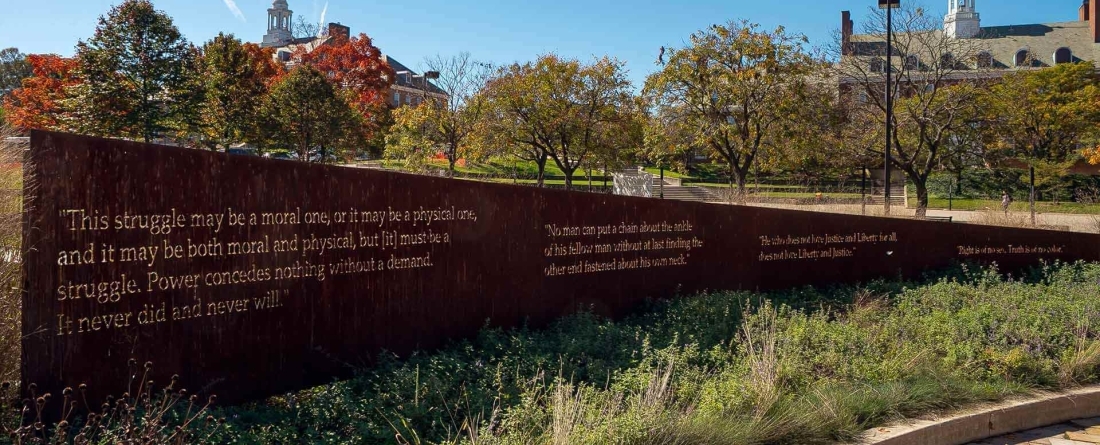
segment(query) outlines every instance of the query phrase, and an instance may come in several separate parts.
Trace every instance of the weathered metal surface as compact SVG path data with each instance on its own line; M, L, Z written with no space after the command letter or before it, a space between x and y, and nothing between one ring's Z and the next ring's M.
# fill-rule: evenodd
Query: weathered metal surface
M914 275L961 260L994 261L1008 269L1050 260L1100 259L1096 235L828 214L575 193L248 157L35 131L29 158L25 223L23 381L54 391L87 382L97 396L125 391L128 358L155 363L154 381L163 382L176 373L187 388L217 394L222 402L249 400L349 375L352 366L368 365L380 350L405 353L476 333L487 322L501 326L544 323L583 305L609 315L622 314L646 297L665 297L707 289L768 289Z

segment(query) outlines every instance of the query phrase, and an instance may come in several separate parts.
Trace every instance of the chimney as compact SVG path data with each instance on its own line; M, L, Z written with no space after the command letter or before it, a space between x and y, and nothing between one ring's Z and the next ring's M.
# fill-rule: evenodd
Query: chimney
M1097 17L1097 5L1100 4L1100 0L1096 1L1088 1L1088 15L1092 39L1094 43L1100 43L1100 29L1097 22L1100 22L1100 18Z
M342 25L338 23L328 23L328 35L333 38L341 37L346 39L350 39L350 27Z
M1090 21L1090 0L1083 0L1082 6L1079 9L1079 21Z
M851 48L851 39L853 32L854 25L851 19L850 11L842 11L842 26L841 30L842 34L842 55L849 55L852 53Z

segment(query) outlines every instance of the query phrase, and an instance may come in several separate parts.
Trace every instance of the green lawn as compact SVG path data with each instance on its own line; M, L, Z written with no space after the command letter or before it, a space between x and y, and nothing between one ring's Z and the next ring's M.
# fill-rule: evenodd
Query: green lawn
M1051 202L1039 201L1036 205L1036 211L1042 213L1092 214L1100 214L1100 204L1087 204L1072 202L1055 203ZM953 199L950 207L954 210L970 210L974 211L987 210L995 210L999 211L1002 209L1000 200L982 199ZM929 208L936 209L948 209L948 199L940 198L929 198ZM1029 211L1029 204L1025 201L1015 201L1011 204L1010 211L1025 212ZM916 204L916 196L909 196L909 206L915 208Z
M690 180L695 178L689 175L680 173L667 169L665 169L664 174L665 178L681 179ZM660 168L654 167L644 167L643 170L655 176L660 176L661 172Z
M816 198L818 194L807 192L762 192L753 194L752 196L771 198L794 198L798 199L807 198ZM847 199L859 199L862 195L858 193L822 193L821 196L824 200L829 198L838 199L842 198Z
M751 183L746 185L746 190L751 192L758 189L761 190L786 190L790 191L799 190L809 190L809 187L798 185L774 184L762 184L758 185ZM684 185L730 189L730 183L706 182L691 182Z
M534 185L538 183L538 181L533 179L521 179L515 180L508 178L492 178L487 180L492 182L499 183L510 184L514 183L526 185ZM579 189L586 189L589 184L588 180L585 178L578 178L573 180L573 187ZM543 181L544 185L551 186L565 186L565 179L547 179ZM592 183L592 187L599 187L603 186L602 178L598 179L594 179ZM612 181L607 181L608 188L612 185Z

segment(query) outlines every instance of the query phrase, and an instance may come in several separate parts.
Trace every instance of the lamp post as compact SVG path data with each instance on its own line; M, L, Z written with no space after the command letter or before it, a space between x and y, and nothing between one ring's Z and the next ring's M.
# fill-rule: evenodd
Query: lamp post
M893 109L892 84L892 9L900 8L900 0L878 0L878 8L886 10L886 58L885 69L886 73L885 88L886 117L884 163L884 214L889 216L891 204L890 200L891 196L890 165L891 158Z

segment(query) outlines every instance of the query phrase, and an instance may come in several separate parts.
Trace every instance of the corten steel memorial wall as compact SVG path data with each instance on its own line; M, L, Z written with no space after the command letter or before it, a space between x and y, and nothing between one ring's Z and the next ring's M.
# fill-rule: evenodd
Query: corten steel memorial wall
M89 382L98 396L125 391L128 358L154 362L157 382L179 373L183 387L217 394L223 402L247 400L327 381L350 372L347 364L367 364L382 349L399 353L438 346L448 339L475 334L488 320L494 325L540 324L585 305L608 315L622 314L643 299L711 289L769 289L916 274L960 260L995 261L1008 269L1050 260L1099 259L1100 244L1096 235L853 216L576 193L274 160L35 131L28 157L25 227L23 381L47 390Z

